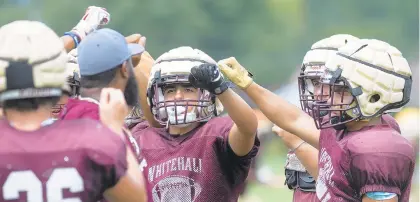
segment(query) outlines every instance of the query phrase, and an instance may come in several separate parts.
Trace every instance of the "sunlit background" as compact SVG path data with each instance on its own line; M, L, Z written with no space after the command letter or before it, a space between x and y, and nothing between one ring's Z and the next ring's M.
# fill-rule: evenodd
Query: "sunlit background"
M360 38L375 38L388 42L398 48L408 60L415 75L410 105L414 109L400 115L399 121L402 127L406 125L415 126L402 132L408 138L414 137L412 142L417 142L419 120L418 116L419 96L418 70L419 40L418 0L229 0L87 0L0 0L0 25L19 19L29 19L42 21L54 29L60 35L72 28L82 16L87 6L94 5L105 7L111 14L111 21L109 27L116 29L125 35L140 33L147 37L147 50L156 58L165 51L180 46L190 46L204 50L216 60L234 56L255 75L255 80L269 89L287 97L292 102L297 104L296 73L305 53L315 41L339 33L351 34ZM262 147L246 193L240 200L245 201L291 201L292 192L284 186L284 165L286 149L279 138L270 132L271 126L267 124L261 124ZM418 195L418 175L413 188L413 195ZM262 115L262 123L266 123ZM410 201L418 201L417 197ZM402 118L411 116L415 118Z

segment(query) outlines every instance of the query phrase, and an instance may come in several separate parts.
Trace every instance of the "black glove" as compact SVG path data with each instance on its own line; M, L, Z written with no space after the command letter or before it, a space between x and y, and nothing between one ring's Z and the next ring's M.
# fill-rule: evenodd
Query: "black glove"
M223 74L222 74L217 66L213 64L205 63L206 64L202 64L197 67L193 67L189 76L189 81L194 87L203 89L207 90L211 93L217 95L221 94L229 88L229 84L224 79Z

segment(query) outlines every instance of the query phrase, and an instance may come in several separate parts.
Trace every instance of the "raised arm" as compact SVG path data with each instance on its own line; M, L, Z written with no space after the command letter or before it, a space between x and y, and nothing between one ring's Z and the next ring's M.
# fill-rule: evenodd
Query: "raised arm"
M221 70L228 78L245 92L256 104L268 119L278 126L291 133L296 135L316 148L318 148L319 142L320 131L317 129L313 120L310 116L294 105L290 103L268 90L255 83L249 75L247 70L239 64L235 58L232 57L227 59L219 61L219 66Z
M80 42L89 34L95 30L109 23L110 19L110 15L105 8L93 6L89 6L86 11L84 15L76 26L72 30L65 33L61 38L64 44L66 51L69 52L73 49L77 47Z
M189 78L190 83L196 87L208 90L212 94L216 95L223 105L228 114L233 120L234 124L230 131L228 141L230 146L235 154L239 156L244 156L250 152L254 145L258 125L258 121L252 109L242 98L229 88L228 83L224 79L218 67L213 64L204 64L192 68Z

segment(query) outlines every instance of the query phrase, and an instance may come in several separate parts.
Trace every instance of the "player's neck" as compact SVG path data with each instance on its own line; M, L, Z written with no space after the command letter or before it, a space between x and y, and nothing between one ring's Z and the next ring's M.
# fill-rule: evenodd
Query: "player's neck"
M19 130L26 131L33 131L37 130L42 127L42 123L46 120L50 118L51 118L51 110L48 108L43 108L45 107L32 111L26 111L24 112L11 109L5 110L5 112L4 116L13 127Z
M183 127L169 126L169 134L174 135L182 135L186 134L191 131L199 125L198 121L197 123L193 123L188 125L188 126Z
M80 93L81 97L91 98L97 101L101 100L100 99L100 95L102 88L92 88L86 89L88 88L81 88L81 89Z
M362 128L367 126L378 125L382 123L381 117L379 116L366 121L357 121L351 122L347 124L346 123L346 128L350 131L357 131L362 129Z

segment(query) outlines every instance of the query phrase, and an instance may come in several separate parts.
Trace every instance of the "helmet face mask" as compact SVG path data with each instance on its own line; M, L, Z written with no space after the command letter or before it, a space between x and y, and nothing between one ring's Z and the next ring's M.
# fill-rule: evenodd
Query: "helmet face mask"
M209 120L214 114L214 102L215 96L210 94L207 90L197 89L197 95L194 95L195 98L187 98L190 96L184 96L180 99L174 97L169 99L165 97L165 89L169 88L174 89L178 86L183 86L186 88L191 88L188 78L189 74L170 75L154 78L150 94L149 98L152 105L152 111L156 120L162 124L174 125L180 127L188 125L195 122L201 122Z
M300 75L298 77L299 97L302 110L309 114L311 114L311 107L313 103L315 100L315 89L319 87L320 83L319 80L325 69L325 64L323 63L309 64L303 64L302 66Z
M299 95L300 103L303 111L309 114L312 114L311 110L316 99L320 99L315 97L315 89L320 89L320 78L324 73L326 69L325 65L328 59L335 55L339 48L347 44L348 42L357 40L359 39L355 37L347 34L337 34L318 41L312 45L310 50L306 53L303 59L302 65L300 69L300 76L298 77ZM327 113L325 112L321 111L321 115Z
M163 54L157 58L153 66L149 77L147 94L149 107L156 121L163 125L169 126L182 127L188 126L192 123L205 122L218 115L223 111L223 106L215 95L206 90L192 87L188 79L192 68L206 63L213 64L217 63L203 51L189 47L183 46L171 50ZM168 89L171 89L170 96L168 93ZM165 96L165 88L167 93ZM178 92L179 90L183 93Z
M316 89L314 94L315 100L310 107L311 115L315 122L316 127L319 129L323 129L333 127L336 129L342 129L345 124L359 119L361 115L359 112L357 101L349 90L350 88L345 79L332 77L331 72L325 71L324 75L320 77L320 86Z

